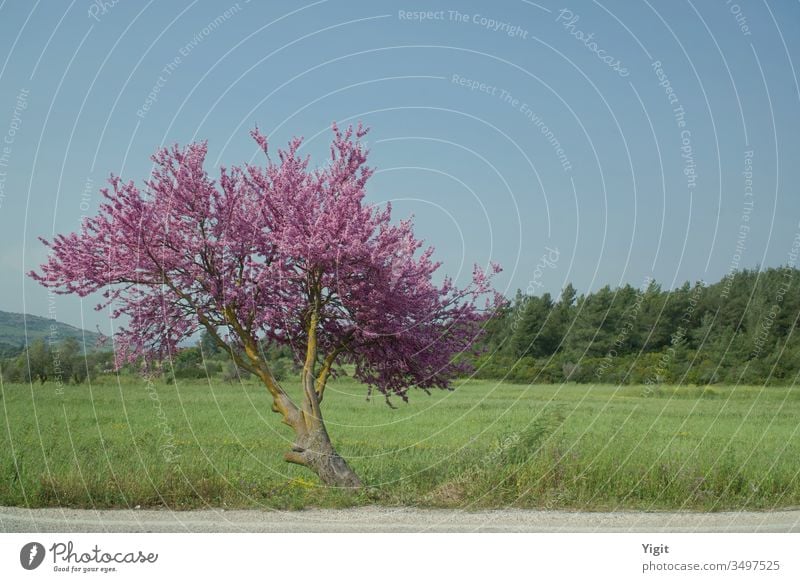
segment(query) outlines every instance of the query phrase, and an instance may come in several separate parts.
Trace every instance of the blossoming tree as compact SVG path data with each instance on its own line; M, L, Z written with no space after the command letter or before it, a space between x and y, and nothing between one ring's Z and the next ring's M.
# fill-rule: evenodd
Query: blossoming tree
M406 399L409 388L447 388L455 377L468 371L467 359L459 357L480 334L485 311L478 301L492 302L491 275L476 267L471 285L458 289L448 277L437 285L431 279L439 264L414 236L410 220L392 224L388 205L382 209L364 202L365 185L372 173L361 139L367 133L361 126L343 131L334 125L329 164L320 169L309 169L309 160L297 154L303 140L295 138L271 160L267 140L257 129L251 134L268 158L265 166L221 167L219 181L211 180L204 168L207 143L162 149L153 156L154 170L143 191L113 175L97 215L85 220L80 231L42 242L50 248L48 261L30 275L50 289L84 296L101 291L104 299L96 309L112 306L112 315L127 321L116 337L117 364L158 362L173 355L181 341L204 329L244 369L262 381L271 398L272 408L294 432L294 442L284 459L311 468L326 485L360 487L359 477L333 447L323 421L321 405L336 365L353 363L356 377L372 390ZM260 347L265 342L290 345L302 369L300 390L290 390L277 381Z

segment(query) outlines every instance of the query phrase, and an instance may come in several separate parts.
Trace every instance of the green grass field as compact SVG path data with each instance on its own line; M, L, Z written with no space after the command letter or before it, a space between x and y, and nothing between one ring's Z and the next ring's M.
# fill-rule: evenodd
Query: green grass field
M266 390L255 384L187 382L146 385L142 380L109 378L106 383L64 387L60 394L54 385L2 385L0 410L0 505L94 507L265 507L288 508L374 504L475 508L486 507L529 507L587 509L767 509L800 505L800 389L768 387L663 388L645 398L641 387L570 385L523 386L486 381L464 381L452 392L412 393L410 405L397 401L394 410L379 397L365 402L365 387L343 378L330 384L324 406L333 442L369 486L357 494L323 488L312 473L281 460L292 434L270 410Z

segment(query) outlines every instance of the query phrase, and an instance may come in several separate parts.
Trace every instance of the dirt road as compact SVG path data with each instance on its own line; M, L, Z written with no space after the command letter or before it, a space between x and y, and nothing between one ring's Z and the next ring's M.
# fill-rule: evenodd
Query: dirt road
M403 508L362 507L353 509L288 511L258 510L199 510L187 511L145 510L100 510L0 508L0 531L5 532L800 532L800 510L768 512L680 513L658 512L578 512L526 510L464 511Z

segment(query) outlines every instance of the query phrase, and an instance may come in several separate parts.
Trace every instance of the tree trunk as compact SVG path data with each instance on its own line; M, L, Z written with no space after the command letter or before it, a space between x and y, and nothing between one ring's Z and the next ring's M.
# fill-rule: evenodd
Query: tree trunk
M330 486L355 489L360 488L362 484L360 479L347 463L334 449L323 420L320 405L327 378L333 359L326 358L318 377L315 371L318 355L317 335L319 320L321 295L319 280L309 286L313 295L312 309L309 315L306 357L302 375L303 389L303 401L300 409L295 408L296 412L286 419L295 431L296 437L291 451L285 454L285 459L290 462L302 465L314 471L325 484Z
M361 480L348 464L336 451L331 442L325 426L321 418L314 418L310 426L294 426L296 434L295 442L291 450L285 454L286 461L304 466L315 472L325 484L330 486L356 489L362 486Z

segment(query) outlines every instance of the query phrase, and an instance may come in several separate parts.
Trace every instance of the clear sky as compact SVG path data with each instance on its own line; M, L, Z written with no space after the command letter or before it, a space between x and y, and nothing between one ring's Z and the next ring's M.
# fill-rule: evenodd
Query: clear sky
M208 138L211 166L258 159L247 130L258 124L277 147L294 135L305 135L307 152L320 160L326 153L329 123L362 121L370 127L371 164L378 168L368 194L376 204L392 199L397 218L415 214L418 234L436 247L444 271L466 280L472 264L496 260L506 267L498 284L510 296L518 288L557 294L568 280L582 292L627 282L639 287L649 275L671 288L687 280L717 281L733 267L786 265L791 242L800 230L800 89L800 3L796 1L609 1L393 2L325 0L314 2L109 1L0 0L0 309L49 316L90 329L110 330L107 314L92 311L95 301L60 296L50 304L47 293L23 275L46 256L36 237L78 229L82 215L95 212L103 184L110 171L141 183L150 170L149 156L159 145Z

